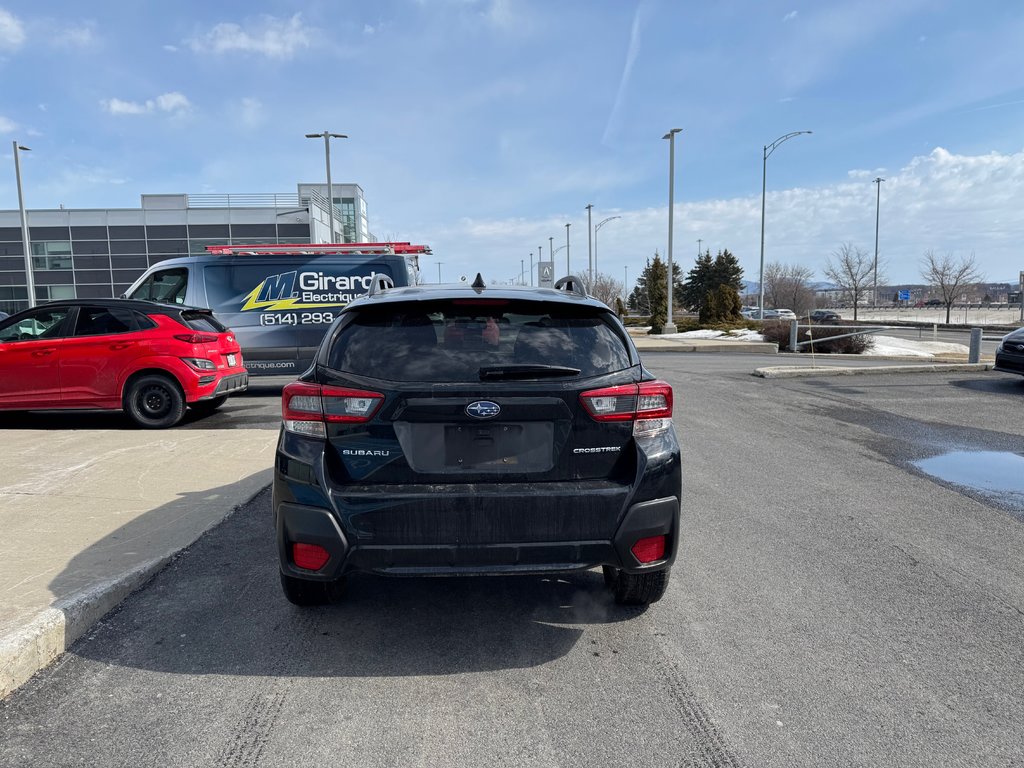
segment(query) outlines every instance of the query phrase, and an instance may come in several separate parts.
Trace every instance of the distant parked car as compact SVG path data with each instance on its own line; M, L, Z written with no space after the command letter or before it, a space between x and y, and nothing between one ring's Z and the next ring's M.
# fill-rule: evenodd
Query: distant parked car
M198 411L212 411L221 405L230 393L245 390L249 381L234 334L213 317L211 310L119 299L76 299L49 303L28 309L0 321L0 410L101 409L124 410L137 425L148 428L166 428L180 422L188 406Z
M942 306L945 304L939 299L932 298L934 299L928 299L924 304L925 307L937 307Z
M810 313L809 317L812 322L821 323L827 323L838 322L842 319L839 314L831 310L819 309Z
M9 314L3 311L0 311L0 320L3 320L10 316L9 315Z
M1008 334L1002 339L995 352L995 370L1015 374L1024 375L1024 327Z
M772 309L763 309L763 315L759 312L754 315L754 319L762 319L767 320L772 319L776 320L781 318L778 310Z
M796 315L792 310L783 308L779 308L774 311L778 313L778 318L782 320L793 320L798 319Z

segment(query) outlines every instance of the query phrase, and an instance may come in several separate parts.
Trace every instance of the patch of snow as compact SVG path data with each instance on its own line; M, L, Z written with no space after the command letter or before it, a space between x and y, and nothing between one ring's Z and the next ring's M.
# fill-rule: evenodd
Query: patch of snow
M911 340L876 334L871 348L864 352L864 356L911 356L927 358L945 354L968 355L969 349L966 345L954 343Z

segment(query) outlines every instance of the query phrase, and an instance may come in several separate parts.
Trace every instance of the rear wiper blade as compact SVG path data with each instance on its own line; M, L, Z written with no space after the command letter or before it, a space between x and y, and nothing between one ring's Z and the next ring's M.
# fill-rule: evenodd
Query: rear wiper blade
M512 365L481 367L479 371L479 377L481 381L529 379L536 378L566 376L576 376L580 374L580 369L564 366L532 364L523 364L519 365Z

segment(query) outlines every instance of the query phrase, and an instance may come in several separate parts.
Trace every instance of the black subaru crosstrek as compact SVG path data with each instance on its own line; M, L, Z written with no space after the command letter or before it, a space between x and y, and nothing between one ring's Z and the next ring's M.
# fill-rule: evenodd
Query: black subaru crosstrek
M282 391L283 422L276 456L273 506L284 594L295 605L316 605L336 599L347 573L365 571L398 576L540 573L603 568L605 581L620 604L644 605L662 598L678 548L681 481L680 450L672 423L673 389L646 371L624 327L606 305L587 296L576 278L562 278L554 289L486 286L480 277L471 285L371 289L370 294L349 304L327 332L311 368Z

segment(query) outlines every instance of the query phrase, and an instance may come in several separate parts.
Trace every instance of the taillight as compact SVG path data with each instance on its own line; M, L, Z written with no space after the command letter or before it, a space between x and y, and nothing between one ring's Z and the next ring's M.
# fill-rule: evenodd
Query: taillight
M176 339L187 343L196 344L214 343L220 340L217 335L196 332L191 334L178 334L173 337Z
M314 437L326 437L325 423L329 422L344 423L362 423L370 420L383 402L383 394L340 387L326 386L298 381L285 386L282 395L282 418L286 430Z
M314 571L320 570L328 561L330 556L327 550L321 546L313 544L303 543L292 543L292 556L294 564L298 567L304 569Z
M580 400L584 408L592 418L599 422L630 421L634 422L634 436L649 436L670 428L673 407L673 395L671 386L663 381L652 381L635 384L615 386L581 393Z
M663 559L665 558L667 535L657 535L659 536L648 537L640 539L632 546L631 551L638 561L642 563L648 563Z

